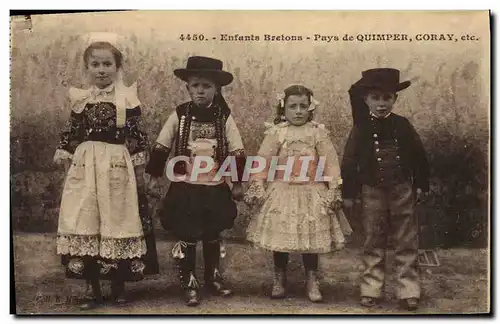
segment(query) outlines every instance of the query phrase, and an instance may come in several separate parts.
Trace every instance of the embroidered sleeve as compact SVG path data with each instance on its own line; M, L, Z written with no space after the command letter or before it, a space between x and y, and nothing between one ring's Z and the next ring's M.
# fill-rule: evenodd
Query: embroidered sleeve
M77 146L83 142L84 136L84 132L82 119L82 115L75 112L71 110L71 115L64 128L62 132L60 137L60 141L55 153L54 160L55 163L60 163L66 159L71 159L74 153Z
M329 136L329 131L325 129L323 125L317 125L316 146L316 150L319 158L325 158L325 168L323 173L325 177L331 177L331 180L329 180L328 185L330 189L335 189L339 187L342 183L339 161L337 152Z
M246 156L240 134L236 124L232 116L230 114L226 121L225 129L228 147L228 155L235 157L236 163L237 172L239 181L241 181L243 176L244 169L246 162Z
M164 171L166 162L170 154L171 149L177 133L178 125L178 120L177 113L174 111L169 117L163 127L161 131L151 152L149 161L146 167L146 173L147 173L154 177L161 177Z
M134 166L146 164L146 152L148 145L148 137L146 133L139 128L140 122L141 111L140 107L135 107L137 108L129 109L128 112L125 127L127 131L127 146L129 150Z

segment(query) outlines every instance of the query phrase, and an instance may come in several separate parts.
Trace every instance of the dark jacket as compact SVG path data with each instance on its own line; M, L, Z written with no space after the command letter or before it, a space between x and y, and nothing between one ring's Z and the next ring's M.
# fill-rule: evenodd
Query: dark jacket
M402 173L413 182L415 188L419 188L425 191L429 191L429 167L425 151L419 136L414 128L406 118L393 113L386 118L379 120L364 116L357 120L352 129L347 141L341 166L341 171L343 182L343 198L354 198L360 193L361 185L364 184L372 186L376 186L380 185L377 175L378 169L378 164L375 149L375 142L382 139L380 137L393 137L398 144L398 148Z

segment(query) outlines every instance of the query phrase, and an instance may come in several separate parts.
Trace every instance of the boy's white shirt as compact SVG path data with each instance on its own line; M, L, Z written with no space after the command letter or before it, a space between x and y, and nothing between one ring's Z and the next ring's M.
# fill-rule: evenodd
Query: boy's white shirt
M370 116L371 116L378 119L385 119L389 117L392 113L393 112L390 112L384 116L383 117L379 117L374 114L370 111Z

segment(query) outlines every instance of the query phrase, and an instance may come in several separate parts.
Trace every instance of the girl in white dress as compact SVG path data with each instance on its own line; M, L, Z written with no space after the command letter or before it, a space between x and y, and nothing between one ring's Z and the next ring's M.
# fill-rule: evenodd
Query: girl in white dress
M312 121L314 111L319 103L314 100L312 91L302 85L293 85L285 89L280 99L274 124L268 124L264 139L257 155L267 160L266 169L251 178L249 189L246 193L245 200L248 204L261 206L260 211L250 222L247 232L248 240L261 247L273 252L275 276L272 292L272 298L281 298L285 297L286 269L289 252L302 253L307 276L307 293L310 300L317 303L323 300L317 279L318 261L318 254L343 248L346 235L352 231L341 209L340 170L336 151L329 137L329 133L322 124ZM294 162L288 179L282 170L276 172L274 181L268 181L269 169L273 157L278 157L278 165L285 165L290 157ZM330 177L329 181L316 180L316 171L321 164L320 158L325 158L323 177ZM309 159L306 176L310 179L301 178L302 164Z

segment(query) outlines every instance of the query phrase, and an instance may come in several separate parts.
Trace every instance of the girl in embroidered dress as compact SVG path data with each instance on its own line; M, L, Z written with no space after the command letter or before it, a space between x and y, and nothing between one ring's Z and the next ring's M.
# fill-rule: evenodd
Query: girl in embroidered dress
M339 163L335 149L324 126L313 121L313 112L319 103L313 99L313 92L302 85L293 85L285 89L284 94L280 95L276 118L273 125L265 123L268 128L257 156L267 159L266 168L261 172L252 176L244 200L250 205L261 206L260 211L250 222L247 232L247 239L260 247L273 251L275 275L272 291L272 298L285 298L286 270L289 252L302 253L307 279L306 289L309 299L315 303L323 300L317 277L318 263L318 254L343 248L346 236L352 231L340 208L341 204L341 196L339 187L341 183ZM268 176L275 173L276 160L279 165L288 165L287 171L281 170L276 173L274 182ZM319 175L323 175L324 179L316 176L317 170Z
M71 112L70 118L54 157L55 162L64 165L67 172L60 209L57 238L57 253L62 256L62 262L66 267L66 275L70 278L86 279L91 285L93 298L81 304L81 308L87 309L99 306L102 301L99 279L111 280L112 296L115 302L122 303L126 301L124 297L124 281L141 280L144 274L158 273L155 242L144 196L144 167L146 159L147 135L137 128L141 112L136 86L126 87L122 79L122 53L119 45L124 43L118 35L105 33L95 33L86 36L83 56L84 70L90 84L88 89L70 88ZM142 200L139 204L138 189Z
M180 282L185 291L186 305L191 306L199 305L198 283L195 272L196 250L197 241L203 241L204 272L205 286L213 295L228 296L232 292L223 282L219 267L219 260L221 252L220 233L225 229L232 228L237 212L236 205L232 198L241 199L243 195L241 181L245 160L242 140L230 110L221 93L221 87L230 84L234 78L231 73L222 70L222 62L216 59L198 56L188 58L187 68L174 70L174 74L185 82L191 101L182 104L169 116L156 141L146 171L152 177L148 187L152 193L157 192L158 178L163 175L167 159L175 143L175 158L186 157L186 161L176 162L172 171L167 168L167 172L174 176L164 199L160 217L164 228L171 231L178 240L173 249L173 256L178 262ZM195 176L197 158L211 158L214 163L212 168L206 165L207 172ZM236 167L231 178L218 176L226 161L232 161L226 157L232 157ZM227 183L232 181L232 190Z

